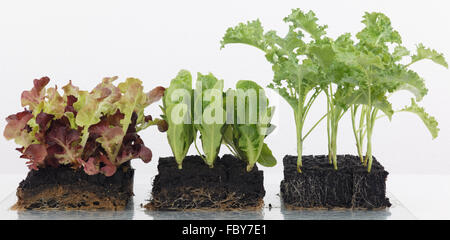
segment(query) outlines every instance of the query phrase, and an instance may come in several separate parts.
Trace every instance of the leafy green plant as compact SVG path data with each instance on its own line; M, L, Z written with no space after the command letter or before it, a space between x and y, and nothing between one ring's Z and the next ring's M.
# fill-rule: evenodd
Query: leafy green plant
M347 78L351 72L351 68L342 62L338 61L337 56L337 51L342 48L345 48L349 41L349 34L340 35L336 40L326 37L325 36L322 40L311 43L306 56L318 66L318 78L323 78L319 81L326 83L320 86L325 94L327 102L327 110L326 119L327 117L328 155L330 164L333 164L334 169L338 170L337 159L337 146L339 123L342 118L351 106L352 103L346 100L354 92L355 84Z
M35 170L48 166L55 167L62 165L68 165L75 169L83 167L84 171L90 175L101 173L107 176L111 176L115 173L118 166L134 158L140 158L145 162L150 162L153 153L144 144L137 132L152 125L158 125L160 130L164 131L165 122L160 119L152 120L151 115L144 115L144 109L152 103L159 100L164 95L164 87L158 87L147 93L143 92L142 82L138 79L130 78L116 87L113 83L118 77L106 78L91 91L81 91L70 82L62 88L65 93L61 96L56 87L45 89L50 79L45 77L34 80L34 87L29 91L23 91L21 98L22 106L27 108L23 111L6 118L8 123L4 131L5 139L14 139L16 143L22 146L19 150L22 154L21 158L30 159L27 163L29 168Z
M190 147L194 143L196 149L207 165L213 167L219 153L221 145L225 144L236 157L248 163L247 170L251 170L256 162L266 166L272 166L277 163L271 151L264 142L265 137L274 129L270 122L274 109L268 106L268 101L263 89L252 81L239 81L235 90L230 89L225 93L223 92L224 84L223 80L219 80L212 74L204 75L198 72L197 76L196 89L192 89L192 76L187 70L181 70L171 83L163 99L163 106L164 118L168 124L168 140L179 168L182 169L182 163ZM261 96L255 96L256 102L246 97L248 90L261 93ZM197 132L202 144L203 154L196 143ZM248 120L253 113L261 117L252 122ZM254 107L260 104L264 107L260 108Z
M195 97L194 95L195 102L194 106L198 106L201 111L193 116L199 116L199 118L194 120L194 128L199 131L204 155L204 159L207 164L212 167L219 153L223 137L223 133L225 126L225 112L223 106L223 90L224 84L223 80L219 80L211 74L205 75L198 73L197 87ZM202 154L199 155L203 157Z
M181 70L175 78L171 81L170 85L166 90L163 100L163 105L162 109L164 114L162 117L168 124L167 136L169 144L180 169L182 168L182 163L191 145L195 141L196 135L196 131L193 124L192 107L192 100L191 96L193 95L192 84L192 76L187 70Z
M221 42L222 48L228 44L239 43L253 46L265 52L266 59L271 63L274 74L273 82L268 87L276 90L289 104L293 110L296 124L297 142L297 151L298 155L297 168L301 172L302 161L303 143L307 137L311 132L326 115L324 115L305 135L303 130L305 121L311 107L327 83L320 75L319 66L316 62L307 57L309 50L316 45L320 45L323 40L325 33L326 26L321 26L317 24L317 19L312 11L305 13L298 9L294 9L290 15L283 20L289 24L289 30L285 37L279 37L275 31L269 31L265 33L259 20L252 21L245 24L241 23L236 27L228 29ZM308 33L311 38L309 42L304 41L304 33Z
M227 90L227 104L233 104L234 108L230 114L233 118L231 123L227 124L224 135L224 143L236 157L247 162L247 171L251 171L256 162L264 166L271 167L276 165L276 160L268 146L264 142L265 137L269 135L275 127L269 123L273 116L274 108L268 106L269 103L264 91L261 87L254 82L245 80L241 80L236 85L236 90ZM252 103L251 96L247 97L246 93L253 93L258 94ZM241 113L239 105L243 108ZM258 106L256 109L254 106Z
M358 154L370 173L372 162L372 139L375 122L381 112L390 119L395 112L411 112L416 114L422 119L434 138L438 135L437 121L416 104L428 93L423 79L415 72L409 69L412 64L424 59L428 59L447 68L448 66L442 54L418 44L416 53L412 55L403 45L399 33L392 29L390 21L383 13L366 13L363 23L367 26L356 35L358 42L354 42L349 33L340 36L335 40L325 36L326 26L319 26L314 12L305 13L296 8L283 20L289 24L289 30L285 37L278 36L275 31L264 32L259 20L243 23L228 29L221 42L221 47L230 44L239 43L253 46L265 52L266 59L271 63L274 74L273 82L268 87L276 90L293 108L296 126L298 159L297 168L301 173L303 142L315 127L325 118L327 119L328 149L330 162L337 170L337 139L339 123L345 113L350 110ZM317 121L307 133L303 134L305 119L313 103L322 91L327 97L327 110L325 115ZM411 106L395 111L388 99L390 95L401 90L407 90L413 93L416 98L411 100ZM406 64L400 63L405 56L411 56L411 61ZM364 139L367 141L365 158L363 152ZM309 33L310 41L305 40L304 33Z
M383 13L365 13L363 22L366 27L356 35L359 42L355 44L347 39L345 47L337 48L337 60L352 68L346 80L355 84L357 87L344 101L351 104L351 113L353 129L359 156L370 172L372 164L372 138L375 121L381 117L387 116L390 120L395 112L411 112L417 114L423 121L431 133L433 138L437 137L438 131L436 120L425 112L423 108L417 106L416 101L421 101L428 92L423 78L409 68L412 64L421 60L428 59L447 68L448 65L442 54L430 49L426 48L420 43L417 47L417 53L413 55L402 45L402 41L398 32L392 29L391 22ZM394 111L388 97L399 90L406 90L411 92L416 98L411 100L411 105L400 110ZM401 63L402 58L410 55L411 61L406 64ZM363 154L364 136L367 141L365 158ZM394 45L393 51L389 49L390 44ZM384 116L378 116L379 112L383 112Z

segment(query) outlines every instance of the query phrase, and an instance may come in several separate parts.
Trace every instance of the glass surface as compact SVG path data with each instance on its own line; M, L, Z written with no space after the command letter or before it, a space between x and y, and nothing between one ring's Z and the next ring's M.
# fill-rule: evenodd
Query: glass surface
M389 209L381 210L288 210L282 207L279 195L279 184L266 185L266 196L264 199L265 205L263 209L256 211L187 211L183 212L177 211L152 211L146 210L140 206L147 203L146 199L150 199L150 185L140 184L135 184L135 196L124 211L64 211L53 210L47 211L39 210L17 211L9 209L16 201L15 192L11 194L0 202L0 219L39 219L43 220L48 219L116 219L160 219L164 220L175 219L187 219L185 220L202 219L210 220L219 219L234 219L238 220L251 219L284 219L288 220L299 219L342 219L346 220L355 219L416 219L393 195L388 193L392 205Z

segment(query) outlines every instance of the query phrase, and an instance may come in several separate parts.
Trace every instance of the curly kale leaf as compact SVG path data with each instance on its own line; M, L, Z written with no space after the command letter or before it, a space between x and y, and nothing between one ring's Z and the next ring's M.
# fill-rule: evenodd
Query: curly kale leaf
M407 106L400 110L400 112L410 112L415 114L420 118L427 128L432 136L433 139L437 137L440 129L438 127L438 123L434 117L429 115L430 114L426 113L424 108L417 105L416 101L412 98L411 101L411 105Z

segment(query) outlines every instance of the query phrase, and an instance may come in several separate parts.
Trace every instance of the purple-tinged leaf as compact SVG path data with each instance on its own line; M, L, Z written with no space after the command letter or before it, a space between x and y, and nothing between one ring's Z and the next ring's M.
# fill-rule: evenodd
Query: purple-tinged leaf
M82 149L79 144L80 136L79 132L66 126L56 126L51 129L46 137L46 142L49 148L54 152L54 156L57 158L60 164L77 164L77 159L81 157Z
M86 174L91 175L95 175L99 173L100 172L98 164L96 159L92 157L90 157L87 162L84 161L80 158L77 159L78 163L83 166L83 170L84 170Z
M153 103L158 101L164 96L165 88L161 86L158 86L147 93L147 102L145 102L149 105Z
M102 155L100 157L100 162L103 163L103 167L100 168L100 172L104 174L105 176L109 177L115 174L117 168L112 162L108 160L106 156Z
M33 80L34 86L30 91L26 91L22 92L21 99L21 103L23 107L28 106L30 110L34 110L35 109L44 101L45 95L45 86L49 83L50 79L47 77L42 77L41 79L37 79Z
M43 165L44 163L45 158L47 157L47 153L46 148L44 145L40 144L33 144L29 146L28 146L21 157L21 158L28 159L30 160L26 163L30 169L37 170L38 170L38 167Z
M9 140L20 136L22 131L23 131L26 126L28 121L33 118L33 116L31 112L26 110L15 114L11 115L6 118L7 124L4 131L4 137Z

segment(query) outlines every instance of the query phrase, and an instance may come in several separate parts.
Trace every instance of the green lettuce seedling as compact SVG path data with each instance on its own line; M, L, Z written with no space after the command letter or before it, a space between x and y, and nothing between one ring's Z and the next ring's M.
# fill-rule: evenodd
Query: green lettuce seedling
M171 82L169 87L167 88L163 98L163 105L162 109L164 114L162 117L168 123L167 138L179 168L182 169L182 163L191 145L194 141L196 137L196 131L193 125L192 106L192 76L187 70L181 70L175 78Z
M245 80L241 80L236 85L236 90L227 90L227 106L233 106L233 108L227 108L228 120L232 120L233 123L227 124L224 135L224 143L236 157L247 162L247 171L251 171L256 162L264 166L269 167L276 165L276 160L268 146L264 142L265 137L269 135L275 127L269 123L274 114L274 107L268 107L269 103L264 91L259 85L254 82ZM252 101L251 93L255 94ZM256 109L254 106L258 106Z
M205 162L212 168L219 153L222 141L224 128L225 128L225 111L223 107L223 92L224 82L223 80L219 80L211 74L205 75L198 73L197 87L195 97L194 95L195 102L194 106L197 106L200 111L196 114L194 113L194 124L195 129L199 131ZM197 146L196 147L202 157L203 157ZM197 120L195 116L200 116Z
M237 158L247 162L247 171L251 170L256 162L266 166L272 166L277 163L271 151L264 142L265 137L275 128L269 123L273 115L274 107L268 107L268 101L263 89L252 81L239 81L235 90L228 90L225 95L223 91L224 84L223 80L219 80L212 74L204 75L198 72L197 76L196 89L192 89L192 77L188 71L182 69L172 81L163 98L163 106L164 118L168 124L167 134L169 143L179 168L182 169L182 163L190 147L194 143L196 150L208 166L213 167L219 153L221 145L225 144ZM197 132L200 139L203 152L199 148L196 143ZM249 92L255 93L255 98L248 97ZM258 117L253 119L253 114ZM256 121L248 121L252 119Z

